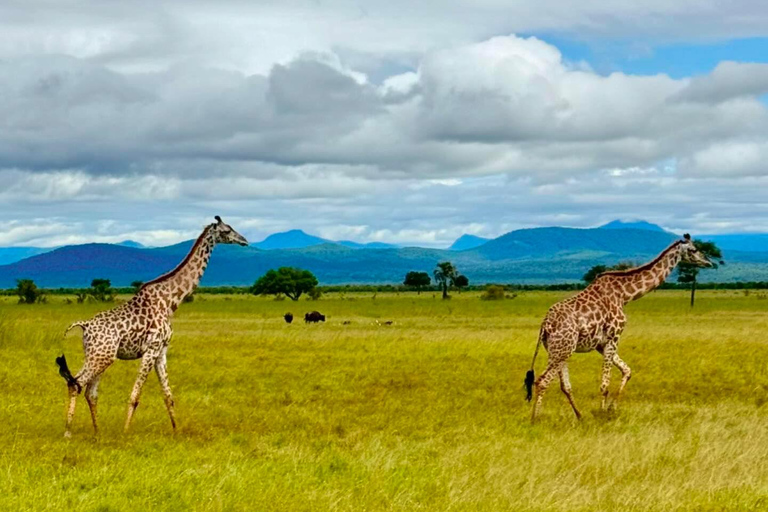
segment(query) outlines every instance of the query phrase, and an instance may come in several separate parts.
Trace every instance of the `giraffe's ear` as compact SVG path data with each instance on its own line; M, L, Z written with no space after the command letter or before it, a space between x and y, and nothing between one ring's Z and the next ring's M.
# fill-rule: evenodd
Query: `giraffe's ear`
M684 239L688 241L690 241L691 237L690 238L690 234L686 233L684 235Z
M220 216L216 215L215 218L215 219L220 225L223 222Z

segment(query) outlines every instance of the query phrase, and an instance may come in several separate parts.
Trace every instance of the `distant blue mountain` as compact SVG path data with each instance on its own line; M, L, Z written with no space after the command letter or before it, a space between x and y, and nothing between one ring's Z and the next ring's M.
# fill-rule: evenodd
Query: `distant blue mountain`
M592 265L616 263L623 260L642 262L650 260L677 238L674 234L648 229L578 229L553 227L513 231L472 249L455 251L410 247L357 249L328 241L304 247L263 250L258 248L223 245L216 248L202 282L204 286L225 285L249 285L271 268L293 266L311 270L322 284L370 283L401 283L406 273L413 270L431 272L439 261L450 260L474 284L487 282L508 283L541 283L576 282ZM145 249L106 244L89 244L63 247L0 267L0 288L12 288L18 278L31 278L41 287L87 287L93 278L109 278L115 286L127 286L133 281L147 281L173 269L186 255L194 242L190 240L172 246ZM716 270L701 272L701 281L768 280L768 252L744 252L723 250L727 264ZM306 241L309 235L299 233L297 239Z
M621 255L621 259L640 259L644 256L656 254L677 239L676 235L662 231L638 229L608 229L600 228L584 229L553 227L516 230L490 241L470 251L479 253L492 260L506 259L553 258L598 258L614 254Z
M454 251L461 251L471 249L482 245L490 240L490 239L477 236L469 234L464 234L454 241L454 242L449 248L449 250Z
M0 248L0 265L6 265L18 261L40 254L51 251L53 248L23 247L6 247L4 248Z
M252 244L255 247L266 250L279 249L289 249L309 247L315 245L319 245L330 241L308 234L301 230L295 229L283 232L270 235L262 241Z
M381 242L360 243L358 242L350 241L342 240L344 241L330 242L331 243L336 243L343 246L355 249L388 249L400 247L398 245Z
M139 248L144 248L146 247L142 244L138 242L131 240L125 240L116 244L117 245L126 247Z
M310 247L325 244L338 244L347 247L357 249L375 249L394 248L398 246L380 242L362 243L351 241L334 241L308 234L301 230L297 229L273 234L259 242L251 245L260 249L270 250L281 249L297 249Z
M599 227L602 229L634 229L654 231L667 232L663 228L655 224L640 220L636 221L629 221L615 220Z

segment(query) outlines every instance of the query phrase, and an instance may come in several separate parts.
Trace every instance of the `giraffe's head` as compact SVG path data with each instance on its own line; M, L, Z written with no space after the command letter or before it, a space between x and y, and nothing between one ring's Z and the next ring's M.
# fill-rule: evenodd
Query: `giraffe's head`
M243 246L249 245L247 240L230 226L222 221L219 215L215 216L216 223L212 224L211 227L215 242L225 244L237 244Z
M713 267L713 264L695 245L689 234L686 233L680 246L680 249L683 262L695 265L701 267Z

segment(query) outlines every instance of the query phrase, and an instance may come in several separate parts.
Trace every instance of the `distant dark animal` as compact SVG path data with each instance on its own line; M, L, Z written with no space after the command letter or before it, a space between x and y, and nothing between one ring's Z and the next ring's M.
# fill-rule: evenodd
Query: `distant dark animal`
M289 324L292 323L294 317L293 317L292 313L289 312L284 315L285 322Z
M343 320L342 325L350 325L351 323L351 321L347 320L348 321L344 321Z
M386 321L385 320L384 325L393 325L393 321Z
M306 313L304 318L306 323L317 323L321 321L325 323L326 317L317 311L311 311L313 312Z

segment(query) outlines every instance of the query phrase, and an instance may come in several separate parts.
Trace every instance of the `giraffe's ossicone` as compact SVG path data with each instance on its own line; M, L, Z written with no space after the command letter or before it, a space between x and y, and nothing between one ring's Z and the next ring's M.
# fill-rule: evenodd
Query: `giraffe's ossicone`
M546 389L555 377L559 377L562 391L566 396L577 418L581 418L581 414L575 404L571 390L567 362L574 352L598 351L603 357L601 390L603 410L607 407L607 401L611 367L616 366L622 373L622 381L616 397L616 403L631 376L631 368L617 355L618 344L626 322L624 307L627 303L636 300L661 285L681 260L705 268L713 265L695 246L688 233L682 240L677 240L650 262L642 266L626 270L604 272L581 292L552 306L549 310L541 326L531 368L526 375L527 400L534 398L532 422L537 418ZM540 344L548 351L548 363L544 372L536 379L534 373L534 367Z
M110 310L99 313L89 320L74 323L67 328L67 332L76 327L82 328L82 339L85 358L83 368L73 377L63 355L56 359L61 374L67 382L69 393L65 436L70 437L77 397L81 389L85 388L85 397L90 409L94 430L98 432L96 412L99 380L104 371L117 359L128 360L141 359L140 370L131 395L125 426L127 431L138 403L142 387L152 369L156 370L164 395L165 402L174 431L176 427L173 398L168 380L166 364L166 355L172 334L171 319L174 312L185 298L195 290L206 268L214 247L217 243L247 245L247 240L216 216L216 222L206 226L183 261L172 271L144 284L130 300Z

